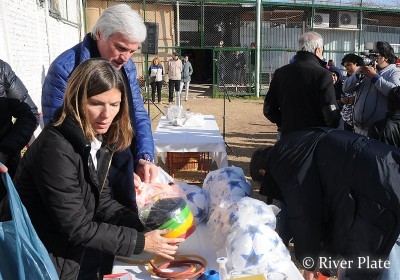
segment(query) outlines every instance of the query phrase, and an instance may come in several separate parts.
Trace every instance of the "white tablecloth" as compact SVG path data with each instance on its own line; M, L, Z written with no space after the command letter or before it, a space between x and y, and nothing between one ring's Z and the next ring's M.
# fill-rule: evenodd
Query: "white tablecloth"
M203 115L205 123L204 126L198 127L174 126L169 123L165 116L162 117L153 135L156 151L160 156L164 163L165 161L166 152L209 152L211 159L216 162L218 168L228 167L227 155L224 140L213 115Z
M214 270L218 271L218 266L216 262L217 255L209 234L207 224L203 223L198 225L194 233L188 237L186 241L180 244L178 254L186 255L187 254L193 255L193 254L201 256L207 260L207 266L206 270L214 269ZM152 279L158 279L158 277L150 275L147 269L147 265L135 265L116 260L114 263L113 273L118 273L127 271L133 274L134 279L141 279L145 280ZM280 271L287 276L286 280L304 280L298 269L296 267L292 261L287 267L285 267L284 271ZM146 259L150 259L149 255L145 253L146 254L132 257L131 259L137 260Z

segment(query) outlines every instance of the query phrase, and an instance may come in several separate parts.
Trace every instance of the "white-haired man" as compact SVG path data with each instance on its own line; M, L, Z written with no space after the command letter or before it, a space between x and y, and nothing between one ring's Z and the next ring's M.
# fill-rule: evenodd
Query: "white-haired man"
M264 104L264 114L270 121L274 123L280 128L282 137L291 132L310 127L320 126L337 127L340 120L340 115L336 104L335 91L332 81L332 75L326 68L326 63L322 60L323 56L323 39L321 35L315 32L309 32L302 35L298 40L299 50L296 54L294 62L286 65L276 70L272 79L269 90L266 96Z
M125 4L120 4L106 9L101 15L90 33L86 35L82 42L63 53L53 61L43 84L42 97L42 108L45 125L49 122L54 113L62 104L67 80L74 69L81 63L90 58L101 57L110 62L123 73L127 87L131 94L128 95L128 101L132 126L135 133L136 146L133 142L131 146L137 148L114 154L113 162L110 171L110 183L115 199L127 206L134 205L135 195L133 187L133 172L137 173L144 182L154 181L157 175L157 169L155 165L146 163L153 161L154 157L154 145L149 117L144 107L137 80L136 67L131 57L145 39L146 35L146 28L140 15L129 6Z

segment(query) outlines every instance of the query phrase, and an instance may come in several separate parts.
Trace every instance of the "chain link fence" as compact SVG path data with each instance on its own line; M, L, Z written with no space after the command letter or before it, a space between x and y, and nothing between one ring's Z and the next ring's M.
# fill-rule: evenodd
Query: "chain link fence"
M345 69L340 64L344 55L351 52L360 53L368 50L369 42L388 41L393 47L396 54L400 54L400 18L399 1L344 1L312 1L262 2L260 14L260 27L257 23L257 11L255 2L237 1L170 1L164 0L116 1L86 0L86 13L87 31L89 31L104 8L120 3L127 3L140 12L146 22L155 22L159 23L158 36L158 53L154 55L136 53L133 58L138 68L138 78L144 88L146 81L148 64L156 55L160 60L161 64L165 66L173 51L177 51L182 55L187 53L194 69L192 83L212 85L214 94L222 94L224 90L233 95L256 95L255 89L256 77L259 72L260 95L265 95L274 72L278 68L288 63L296 52L298 38L302 33L314 30L323 36L326 62L330 59L345 73ZM256 45L260 47L260 66L256 69ZM259 26L261 33L261 42L256 42L256 31Z

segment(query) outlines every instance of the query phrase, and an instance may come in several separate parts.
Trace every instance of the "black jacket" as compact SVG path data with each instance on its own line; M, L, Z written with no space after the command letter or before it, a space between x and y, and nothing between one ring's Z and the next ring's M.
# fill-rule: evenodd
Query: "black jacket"
M16 166L19 161L19 154L22 149L28 143L39 123L39 117L37 108L28 94L28 92L21 80L14 73L9 64L1 60L0 61L0 152L8 157L7 162L3 162L7 167L8 165L10 175L14 174ZM16 118L15 124L12 121L12 117Z
M310 127L322 126L335 127L339 126L340 114L336 105L335 90L333 84L332 75L325 67L325 63L315 55L309 52L303 51L297 52L295 61L276 70L272 79L269 90L265 98L264 105L264 115L272 122L281 128L282 136L293 131L299 130Z
M357 269L357 257L365 257L386 259L400 232L400 207L399 203L400 193L400 150L354 133L340 130L315 128L291 133L277 142L269 156L266 169L269 173L264 184L264 194L280 192L287 207L289 225L294 237L296 258L301 261L307 257L313 257L316 265L319 256L328 257L327 251L340 256L347 260L354 260L354 264L348 272L350 279L376 279L379 270L367 270Z
M144 247L144 234L140 232L143 228L136 213L111 199L107 178L113 152L108 148L100 148L97 170L95 170L90 153L90 144L80 128L70 119L66 119L61 126L55 127L49 123L25 154L21 161L14 179L15 184L22 201L28 212L34 227L49 253L56 267L61 279L74 279L78 276L79 266L85 248L93 248L107 253L128 256L142 251Z
M387 117L384 119L376 122L370 127L368 132L368 136L390 145L397 146L395 147L400 147L400 112L398 113L387 113Z

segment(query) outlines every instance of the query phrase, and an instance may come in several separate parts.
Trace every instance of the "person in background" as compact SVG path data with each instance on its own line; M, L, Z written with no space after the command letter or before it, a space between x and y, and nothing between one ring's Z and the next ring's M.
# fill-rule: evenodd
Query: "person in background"
M387 99L388 99L387 106L388 112L385 118L374 123L372 125L369 129L368 134L369 137L376 139L387 144L395 146L400 148L400 87L395 87L389 91Z
M244 79L243 72L246 68L246 60L243 52L236 50L233 55L232 59L233 69L233 80L235 85L244 85Z
M139 175L144 182L154 182L159 170L153 163L154 159L154 144L150 119L145 109L137 80L136 66L131 57L145 39L146 35L146 27L140 15L129 6L125 4L119 4L105 9L97 21L92 31L85 36L83 41L60 55L51 64L43 85L42 94L42 103L44 123L49 123L56 109L61 106L67 81L73 70L81 63L89 58L102 57L111 63L122 72L128 91L128 102L130 109L131 124L136 137L134 142L126 149L115 154L110 169L110 184L113 197L121 203L132 208L136 208L135 196L133 175L134 172Z
M253 41L250 45L250 70L251 76L252 82L251 80L251 85L253 85L255 81L255 76L256 58L256 45Z
M343 105L341 112L342 117L344 126L344 130L354 131L353 124L353 106L355 98L355 92L344 92L343 96L341 97L340 101ZM361 57L353 53L349 53L344 56L341 63L345 68L347 73L346 78L350 77L359 67L359 65L362 65L363 61ZM343 90L343 84L342 87Z
M342 76L341 72L339 68L335 66L330 66L328 70L331 72L332 72L333 83L335 90L335 95L338 106L341 110L342 107L341 98L343 94L342 87L343 85L342 80Z
M179 246L168 244L181 242L185 239L169 239L161 236L169 230L156 230L144 233L137 212L120 204L111 198L108 181L108 171L114 153L124 150L131 145L134 136L130 122L127 96L130 94L122 73L106 60L97 58L84 61L74 70L68 81L63 104L54 114L51 121L44 129L28 150L22 159L14 178L15 185L21 199L41 240L47 249L61 279L76 279L84 252L88 249L97 250L113 255L129 256L146 251L171 259Z
M366 136L371 125L375 122L384 118L387 111L387 96L389 92L393 87L400 86L400 69L395 66L396 59L393 48L388 42L378 41L373 52L376 56L375 57L376 62L371 65L361 65L358 70L345 80L343 84L343 92L356 92L355 97L353 117L353 123L355 132Z
M218 84L221 86L227 84L227 80L226 82L227 76L227 68L229 61L228 56L226 52L222 50L220 50L218 51L217 60L217 79L219 82ZM223 47L224 49L224 41L222 40L220 40L218 47L222 49Z
M172 54L172 58L168 61L168 66L169 88L169 97L168 102L170 103L174 102L174 97L175 93L179 94L181 80L183 67L182 62L179 58L179 54L177 52L173 52ZM178 105L179 103L180 105L180 100L179 101ZM179 97L180 98L180 94Z
M400 202L400 175L399 171L400 161L400 149L352 132L328 128L310 128L304 130L292 132L278 141L274 146L260 149L253 153L250 163L250 173L253 180L261 183L260 193L283 201L286 206L289 225L294 237L294 248L296 258L305 269L304 279L309 280L316 278L316 270L320 270L326 276L332 276L341 265L328 265L342 261L345 271L338 269L339 279L365 280L363 279L398 280L400 275L399 264L400 258ZM361 262L360 258L382 264L386 262L385 266L372 266Z
M156 58L153 58L151 66L149 68L149 72L148 70L152 94L152 101L155 102L155 95L157 89L157 100L159 105L161 102L161 91L163 82L163 78L164 72L163 67L160 63L158 57L154 57Z
M179 95L180 97L183 89L183 86L185 86L185 101L188 101L189 95L189 87L191 79L191 75L193 74L193 68L191 62L189 61L189 57L186 53L183 58L183 62L182 79L180 85Z
M28 93L27 89L19 78L14 72L9 64L0 59L0 162L7 166L11 179L14 175L21 158L21 151L29 142L39 123L39 116L37 107L32 100ZM15 117L15 122L12 121Z
M333 60L331 59L329 59L327 63L327 67L329 70L329 67L335 66L335 64Z
M298 50L296 54L296 59L292 62L276 70L273 76L269 89L265 98L263 110L264 116L281 129L281 138L293 131L300 130L308 127L323 126L332 127L336 128L339 124L340 116L335 97L335 90L332 81L332 73L326 69L326 63L322 60L323 56L323 40L321 35L315 32L309 32L300 36L298 43Z

